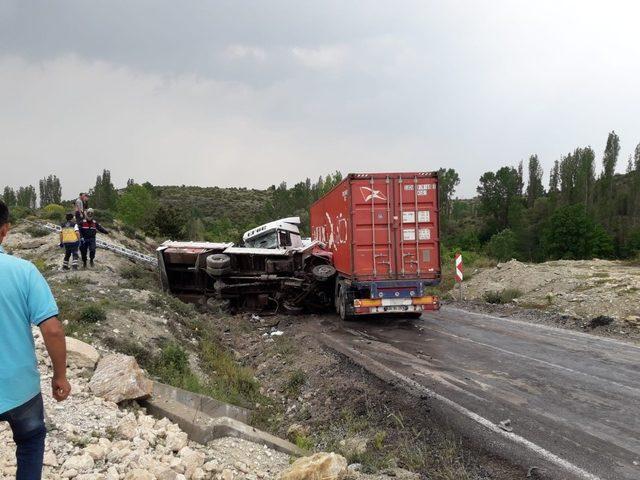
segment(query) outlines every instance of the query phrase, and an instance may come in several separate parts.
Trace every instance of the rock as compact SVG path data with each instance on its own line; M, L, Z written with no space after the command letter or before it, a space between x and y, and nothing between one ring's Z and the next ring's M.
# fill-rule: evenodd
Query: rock
M85 453L92 457L94 461L98 461L104 459L107 453L104 447L98 444L90 444L84 449L84 453Z
M99 352L92 346L86 343L72 337L66 337L67 359L67 365L82 368L87 368L94 369L100 357Z
M222 479L220 480L232 480L234 479L234 475L232 471L228 469L224 469L221 474L220 478Z
M187 434L181 431L176 432L168 432L166 436L166 440L165 445L172 451L177 452L186 447L188 442L188 438Z
M138 365L134 357L120 354L112 354L104 357L100 360L94 374L89 383L89 388L94 394L107 400L117 403L127 400L133 400L146 398L151 395L153 388L152 382L148 379L143 371Z
M196 470L197 469L203 466L205 460L205 456L203 452L196 451L187 446L180 450L179 455L183 462L185 466L185 471L184 473L187 478L192 478Z
M43 462L45 466L51 466L56 467L59 465L58 460L54 452L50 450L49 450L45 452L44 456L44 460Z
M290 425L287 431L287 437L291 440L295 441L297 437L306 437L309 433L309 428L300 424L295 423Z
M85 454L73 456L68 458L62 465L62 469L68 472L69 471L74 470L78 473L86 473L93 469L95 463L93 458L89 454Z
M348 473L347 462L345 458L340 455L333 453L320 452L308 457L303 457L295 461L281 476L281 480L312 480L316 479L331 480L338 480L344 478Z
M129 440L133 440L136 435L138 425L135 418L129 417L125 417L117 424L116 430L119 436L124 439Z
M348 457L350 457L364 454L366 452L368 444L368 439L358 436L347 438L339 442L343 453Z
M124 478L126 480L156 480L156 477L151 473L145 470L141 469L133 469L128 472Z

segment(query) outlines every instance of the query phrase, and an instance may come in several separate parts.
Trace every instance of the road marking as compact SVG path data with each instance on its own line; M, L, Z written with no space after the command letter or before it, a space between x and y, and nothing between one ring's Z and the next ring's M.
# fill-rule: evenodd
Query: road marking
M479 316L499 322L505 322L520 325L525 325L544 330L548 330L557 333L562 333L562 335L568 335L597 342L605 342L640 350L640 346L632 343L615 339L593 335L587 333L574 331L566 328L534 323L522 320L515 320L511 319L478 312L470 311L454 307L448 306L441 309L441 310L457 312Z
M547 461L555 465L577 477L586 480L601 480L599 476L594 475L519 435L505 431L489 420L426 387L423 385L390 368L353 348L339 342L341 348L350 352L354 355L366 358L368 362L375 365L379 369L393 376L429 396L446 405L485 428L496 434L523 446L541 457ZM329 339L329 343L334 343L338 341L332 339L328 334L322 334L325 338Z
M588 373L574 370L570 368L523 354L515 352L496 346L482 342L481 342L427 326L423 326L423 328L429 330L458 339L483 346L508 354L523 358L531 361L538 362L544 365L569 372L573 374L582 375L601 382L606 382L616 386L619 388L629 390L636 394L640 394L640 389L625 385L606 378L599 377Z

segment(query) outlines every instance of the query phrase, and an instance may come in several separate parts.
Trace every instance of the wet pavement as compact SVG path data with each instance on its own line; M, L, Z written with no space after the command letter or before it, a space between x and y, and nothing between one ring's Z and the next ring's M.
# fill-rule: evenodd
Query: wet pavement
M438 312L426 314L419 320L372 320L342 323L326 322L321 326L325 343L383 379L416 395L430 399L431 411L424 413L440 416L454 428L489 451L505 457L531 470L531 478L640 480L640 347L620 341L562 329L469 312L446 306Z

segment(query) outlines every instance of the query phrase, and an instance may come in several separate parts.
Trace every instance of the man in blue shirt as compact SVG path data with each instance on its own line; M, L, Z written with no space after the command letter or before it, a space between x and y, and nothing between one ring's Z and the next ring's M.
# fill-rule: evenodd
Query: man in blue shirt
M41 480L46 430L44 422L43 402L40 390L40 381L31 326L35 325L39 327L53 365L52 394L57 401L65 400L70 392L70 385L66 378L66 348L64 331L57 317L58 308L48 285L43 277L33 264L5 253L1 245L9 230L9 211L4 202L0 201L0 421L9 422L16 445L17 471L16 480Z

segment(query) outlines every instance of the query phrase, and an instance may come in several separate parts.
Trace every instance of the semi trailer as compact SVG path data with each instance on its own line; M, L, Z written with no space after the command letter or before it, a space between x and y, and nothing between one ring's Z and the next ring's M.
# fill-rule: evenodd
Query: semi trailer
M439 237L438 184L438 172L418 172L414 173L383 173L351 174L310 207L310 224L312 240L322 243L332 255L333 265L337 272L334 287L334 305L341 318L347 320L360 315L391 314L400 313L411 316L419 316L424 310L439 310L439 299L428 291L441 281Z

